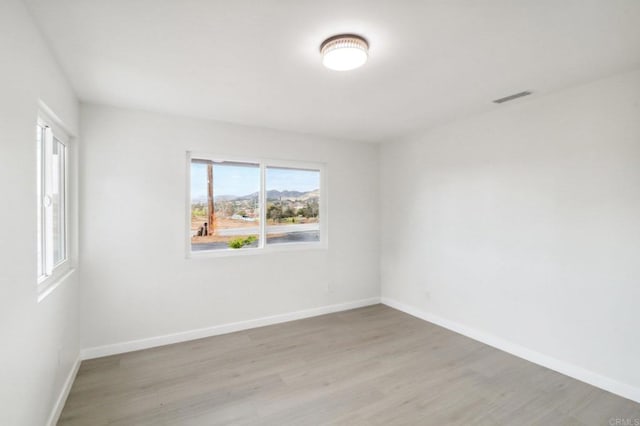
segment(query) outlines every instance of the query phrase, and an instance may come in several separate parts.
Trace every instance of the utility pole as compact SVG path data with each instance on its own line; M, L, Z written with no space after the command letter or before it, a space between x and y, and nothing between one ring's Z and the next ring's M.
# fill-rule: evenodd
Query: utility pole
M213 163L209 161L207 165L208 185L208 215L209 225L208 229L209 231L209 235L213 235L215 224L214 198L213 187Z

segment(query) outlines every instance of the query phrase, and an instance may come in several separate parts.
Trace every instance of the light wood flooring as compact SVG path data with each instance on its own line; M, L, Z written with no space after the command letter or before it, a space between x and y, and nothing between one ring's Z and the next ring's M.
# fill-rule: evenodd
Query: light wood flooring
M610 425L611 419L640 419L640 405L382 305L359 309L83 362L59 421L59 425L298 425L546 425Z

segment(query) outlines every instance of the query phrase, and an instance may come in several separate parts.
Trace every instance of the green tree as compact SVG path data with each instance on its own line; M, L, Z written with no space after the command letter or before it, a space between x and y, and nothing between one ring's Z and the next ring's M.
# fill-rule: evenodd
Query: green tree
M267 213L267 218L276 221L280 221L280 220L283 216L282 207L276 204L272 204L268 206Z

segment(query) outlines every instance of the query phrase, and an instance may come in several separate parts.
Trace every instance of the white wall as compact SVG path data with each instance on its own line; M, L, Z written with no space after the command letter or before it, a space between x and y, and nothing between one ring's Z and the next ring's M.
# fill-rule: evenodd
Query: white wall
M81 187L82 307L81 337L83 348L93 348L339 303L379 296L378 195L378 146L158 114L84 104L81 109L81 131L83 139ZM218 258L185 259L186 154L188 150L224 155L325 162L328 168L329 220L329 249Z
M78 322L78 294L77 271L42 302L37 303L36 270L36 148L35 130L39 99L45 102L74 132L77 126L77 101L53 59L46 48L23 3L18 0L3 0L0 4L0 191L2 198L0 213L0 425L44 425L47 420L79 353Z
M402 141L385 144L381 150L381 222L394 225L383 228L381 260L381 284L383 297L447 322L519 346L604 377L628 395L640 399L640 147L640 72L633 72L550 95L531 98L498 107L490 113L452 123Z

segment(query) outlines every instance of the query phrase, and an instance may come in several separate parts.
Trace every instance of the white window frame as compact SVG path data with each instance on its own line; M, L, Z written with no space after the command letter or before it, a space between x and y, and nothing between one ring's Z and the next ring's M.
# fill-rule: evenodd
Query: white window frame
M185 236L186 257L190 258L235 256L240 255L251 255L287 251L312 250L324 250L328 248L328 226L329 228L327 185L327 167L325 163L257 158L251 158L223 155L215 155L199 152L188 151L186 165L187 184L186 189L186 213ZM260 169L260 195L259 199L260 209L260 234L258 247L252 248L248 247L240 249L219 249L196 251L191 251L191 165L192 159L199 159L217 162L232 162L254 164L258 165ZM267 234L266 207L266 171L267 167L275 167L308 170L320 170L320 193L319 206L320 228L320 242L298 242L271 244L267 244L266 238Z
M38 132L43 127L44 133L41 144L45 138L62 143L65 147L64 160L64 193L63 202L64 246L65 258L54 265L53 256L52 237L47 230L45 223L48 214L44 199L46 195L46 177L48 165L47 166L45 147L41 147L40 169L36 170L42 190L41 194L37 193L36 197L41 195L42 199L37 199L36 205L40 212L41 223L36 226L42 227L41 238L37 239L38 250L40 255L36 257L36 262L42 262L43 268L43 274L37 277L37 284L38 302L42 301L48 295L73 272L72 231L72 223L70 219L72 197L70 181L73 161L71 146L72 138L54 114L49 111L45 106L41 105L37 119Z

